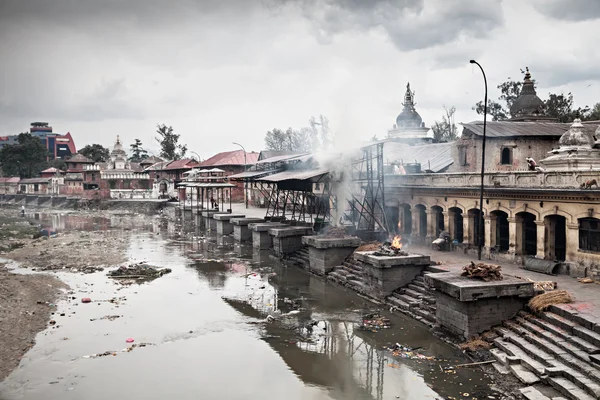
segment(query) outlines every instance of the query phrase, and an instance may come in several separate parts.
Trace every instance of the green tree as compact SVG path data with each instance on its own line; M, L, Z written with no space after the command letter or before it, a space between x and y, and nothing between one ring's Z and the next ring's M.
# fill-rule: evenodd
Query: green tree
M131 155L128 160L134 162L138 163L148 158L149 156L147 150L146 150L142 147L142 143L140 139L135 139L135 143L131 144L130 147Z
M63 171L66 171L67 167L66 162L62 159L58 158L48 162L48 167L53 167Z
M433 124L432 128L434 135L434 139L439 142L447 142L456 140L458 137L458 129L455 123L454 115L456 110L457 109L453 106L448 109L444 106L445 113L442 117L442 121L437 121Z
M488 100L488 106L487 113L492 116L492 121L498 121L510 118L510 108L521 92L522 82L513 81L508 78L509 80L498 85L497 88L500 89L501 94L499 97L499 103L492 100ZM473 108L478 114L482 115L484 111L483 101L479 101ZM534 88L535 86L535 80L534 82Z
M96 162L106 162L110 157L110 151L106 148L99 144L90 144L92 145L87 145L83 148L78 151L78 153Z
M591 120L593 121L600 120L600 103L596 103L589 111L587 115L585 117L586 120Z
M183 158L187 151L187 145L179 144L180 135L175 133L170 125L168 128L165 124L157 125L157 132L158 136L154 138L159 144L161 149L160 156L168 160L178 160Z
M47 160L50 154L46 147L42 143L40 139L28 133L22 133L18 135L17 144L7 145L0 150L0 165L5 176L18 176L21 178L30 178L38 176L40 172L48 166Z
M327 117L319 114L319 118L311 117L309 120L309 126L298 129L289 128L285 131L281 129L275 128L267 132L265 136L265 146L267 150L298 152L306 152L327 149L331 146L332 140L332 134L329 125L329 121Z

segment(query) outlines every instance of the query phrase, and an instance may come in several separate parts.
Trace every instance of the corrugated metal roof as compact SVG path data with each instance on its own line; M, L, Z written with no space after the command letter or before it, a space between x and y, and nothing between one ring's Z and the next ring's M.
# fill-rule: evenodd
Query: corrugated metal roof
M244 165L246 161L246 165L254 164L258 161L259 153L253 152L246 152L246 153L242 150L234 150L236 151L223 152L219 153L204 161L199 166L206 167L213 166L236 165ZM244 153L246 156L244 158Z
M144 171L160 171L164 169L170 162L171 161L165 161L161 162L158 162L144 169Z
M23 179L18 183L23 184L35 184L46 183L46 184L50 182L51 178L26 178L28 179Z
M488 121L486 124L486 137L508 137L531 136L542 136L557 139L570 129L571 123L546 122L540 121ZM483 121L476 121L467 123L461 123L464 129L462 134L474 134L478 136L483 136ZM584 124L584 129L593 135L598 125L592 124Z
M287 180L301 180L318 181L320 177L324 175L329 173L329 169L313 169L309 170L291 170L285 171L257 179L258 181L275 182L279 182Z
M252 178L256 178L272 174L278 171L279 170L264 170L262 171L248 171L241 173L233 175L231 175L227 178L234 180L237 179Z
M256 164L263 164L284 161L297 158L298 157L302 157L308 155L308 153L296 153L292 154L286 154L274 156L267 158L265 158L257 162Z
M452 147L455 143L442 143L411 146L396 142L389 142L384 145L384 158L386 162L421 163L421 170L430 170L434 172L438 172L442 171L453 163L451 152Z

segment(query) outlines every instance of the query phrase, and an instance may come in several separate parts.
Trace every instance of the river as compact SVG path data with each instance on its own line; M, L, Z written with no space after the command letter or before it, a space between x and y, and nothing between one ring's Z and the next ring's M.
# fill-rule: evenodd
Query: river
M189 221L125 216L97 217L37 213L36 218L45 226L57 231L107 229L128 237L128 259L173 269L171 273L148 283L125 286L106 277L104 272L89 274L62 272L56 274L75 291L56 305L55 324L37 335L36 344L23 358L20 365L0 386L0 398L4 400L29 399L67 400L144 399L387 399L500 398L491 388L493 382L478 368L462 368L450 373L441 371L444 367L469 362L460 352L431 335L426 326L405 316L383 312L391 320L392 328L374 332L357 329L361 316L378 308L354 293L298 269L286 267L263 252L257 254L250 246L235 244L230 237L217 238ZM394 357L384 348L393 343L399 343L435 360ZM126 351L129 337L137 344L149 344ZM275 322L265 323L265 317L270 314L278 317ZM92 303L81 303L81 297L92 297ZM99 357L93 356L105 352L111 355ZM119 316L115 319L101 319L106 316ZM304 327L312 323L312 332ZM280 316L293 311L289 317Z

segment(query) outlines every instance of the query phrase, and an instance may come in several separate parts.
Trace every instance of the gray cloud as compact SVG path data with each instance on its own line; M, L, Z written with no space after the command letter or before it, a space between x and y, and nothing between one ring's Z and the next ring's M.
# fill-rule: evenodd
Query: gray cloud
M558 20L577 21L600 19L600 1L596 0L535 0L534 5L537 11L544 15Z
M481 38L488 37L491 32L503 24L503 15L501 7L501 0L454 0L436 1L410 0L376 0L372 1L354 0L281 0L285 3L300 7L305 17L310 20L314 28L314 33L321 42L330 44L336 35L347 32L374 31L383 31L399 50L407 50L424 49L437 45L449 43L462 36Z

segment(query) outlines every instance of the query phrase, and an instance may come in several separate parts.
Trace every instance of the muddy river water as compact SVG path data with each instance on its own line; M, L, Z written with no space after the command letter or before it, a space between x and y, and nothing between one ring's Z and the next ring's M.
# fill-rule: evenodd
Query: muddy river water
M37 215L38 220L57 231L105 229L129 239L128 255L130 259L172 269L172 273L148 283L124 286L107 278L104 271L91 274L60 272L56 274L75 291L57 303L53 317L57 324L38 334L36 345L24 356L20 365L0 386L0 399L82 399L89 400L120 399L383 399L501 398L490 387L493 383L480 369L462 368L450 373L443 372L443 367L469 362L461 353L432 336L425 326L405 316L383 312L391 319L392 328L374 332L357 329L363 313L376 310L376 306L353 293L292 267L287 268L264 253L257 253L249 246L234 244L231 238L216 238L197 225L157 218L137 220L127 216L104 218L52 215ZM419 350L409 355L422 354L435 360L394 357L385 347L395 343ZM138 347L128 348L127 338L132 338ZM277 316L273 323L264 322L267 315ZM92 303L82 304L81 297L91 297Z

